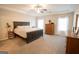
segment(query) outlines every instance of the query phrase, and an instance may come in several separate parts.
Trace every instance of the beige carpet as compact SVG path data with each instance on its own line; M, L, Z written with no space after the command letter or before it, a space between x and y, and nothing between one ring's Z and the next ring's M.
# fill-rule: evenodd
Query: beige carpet
M11 54L50 54L50 53L65 53L65 43L64 43L65 41L64 39L61 39L61 37L58 36L56 37L56 36L49 36L49 35L45 35L44 38L41 37L41 38L38 39L28 44L22 39L18 37L15 38L14 39L8 39L8 40L2 41L0 42L0 51L8 51L8 53L11 53ZM63 42L62 40L64 40ZM59 39L60 39L60 40ZM62 42L61 41L62 41ZM64 43L64 44L63 43Z
M28 44L22 40L23 39L16 37L18 38L13 39L5 40L7 41L0 42L0 51L8 51L8 53L51 53L52 49L50 46L50 45L47 44L43 39L44 38L40 38Z
M34 54L35 52L35 54L40 53L52 53L52 49L50 45L46 43L43 39L38 39L36 40L31 43L25 45L16 50L14 50L14 53L30 53Z

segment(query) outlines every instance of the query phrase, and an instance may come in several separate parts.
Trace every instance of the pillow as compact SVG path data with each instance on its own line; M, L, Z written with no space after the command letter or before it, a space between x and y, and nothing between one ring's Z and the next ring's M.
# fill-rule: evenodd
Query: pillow
M16 28L29 28L31 26L19 26Z

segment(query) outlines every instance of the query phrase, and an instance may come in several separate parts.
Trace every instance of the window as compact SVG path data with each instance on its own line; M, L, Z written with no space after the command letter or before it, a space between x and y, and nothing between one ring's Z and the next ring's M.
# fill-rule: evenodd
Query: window
M79 15L78 18L77 27L79 27Z
M68 17L59 17L58 20L58 32L64 32L66 34L68 30Z
M44 27L44 20L42 19L38 19L37 23L37 27L41 29L45 28Z

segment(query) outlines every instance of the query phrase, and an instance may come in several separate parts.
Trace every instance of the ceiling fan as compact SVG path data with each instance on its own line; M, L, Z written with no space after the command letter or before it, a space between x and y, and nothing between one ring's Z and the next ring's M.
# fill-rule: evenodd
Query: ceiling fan
M38 13L43 13L47 12L47 9L42 5L38 4L34 6L34 10Z

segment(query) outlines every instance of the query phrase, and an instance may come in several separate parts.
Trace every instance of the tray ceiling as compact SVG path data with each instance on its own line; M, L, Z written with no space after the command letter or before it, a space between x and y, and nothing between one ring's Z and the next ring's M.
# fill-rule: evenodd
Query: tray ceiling
M2 8L6 10L9 10L18 12L26 14L33 16L39 16L51 14L56 14L63 13L67 13L75 11L78 7L79 5L77 4L45 4L43 8L44 9L46 9L46 12L42 13L37 13L34 8L33 9L34 4L0 4L0 8Z

